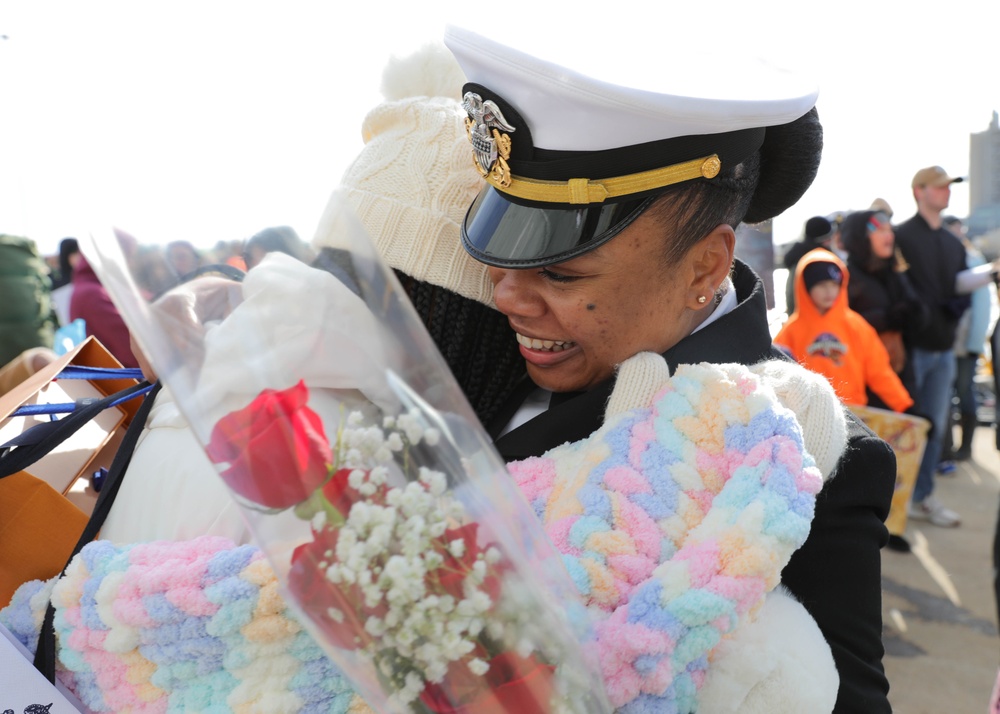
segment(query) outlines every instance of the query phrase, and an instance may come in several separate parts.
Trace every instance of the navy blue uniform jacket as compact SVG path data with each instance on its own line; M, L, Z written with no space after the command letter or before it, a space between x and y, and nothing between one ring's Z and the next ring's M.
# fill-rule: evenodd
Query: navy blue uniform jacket
M860 712L875 714L892 712L887 696L889 686L882 665L881 569L880 550L889 538L884 522L889 510L895 479L895 457L889 446L848 412L848 444L834 475L818 496L813 526L803 547L795 553L782 574L782 581L812 615L830 645L841 680L835 713ZM739 305L732 311L663 353L672 371L680 364L704 362L753 364L762 360L783 358L771 345L762 283L749 267L737 261L733 275ZM585 438L602 426L605 405L613 386L613 379L588 391L573 395L495 441L499 453L508 461L539 455L560 444ZM497 418L487 427L494 438L510 419L534 385L528 383L506 403Z

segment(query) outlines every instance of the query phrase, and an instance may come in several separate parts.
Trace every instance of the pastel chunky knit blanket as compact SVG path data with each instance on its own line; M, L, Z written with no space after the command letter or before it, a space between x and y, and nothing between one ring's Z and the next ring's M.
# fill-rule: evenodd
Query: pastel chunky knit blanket
M339 714L369 710L307 632L293 618L278 593L277 578L259 550L252 546L236 546L225 538L207 536L184 542L157 542L120 547L102 540L86 546L57 584L33 581L20 587L10 605L0 613L0 621L33 652L50 592L56 608L55 627L59 644L60 677L94 712L332 712Z
M823 477L804 448L801 428L793 413L781 405L772 389L745 366L681 365L649 407L633 409L608 418L603 427L586 440L554 449L543 456L508 465L554 542L591 609L599 613L598 648L610 702L621 712L693 712L713 651L723 637L748 620L779 581L781 570L808 534Z
M611 702L619 712L693 712L715 650L725 636L738 635L778 583L782 567L807 537L822 476L803 446L803 434L795 415L781 404L772 389L750 369L736 365L682 365L646 407L618 411L590 438L508 466L559 550L585 601L598 616L597 635L602 668ZM103 541L87 545L55 587L35 581L22 586L0 620L33 651L49 591L55 604L61 675L89 708L99 712L262 711L360 712L367 707L281 602L275 576L257 549L210 536L184 542L117 546Z

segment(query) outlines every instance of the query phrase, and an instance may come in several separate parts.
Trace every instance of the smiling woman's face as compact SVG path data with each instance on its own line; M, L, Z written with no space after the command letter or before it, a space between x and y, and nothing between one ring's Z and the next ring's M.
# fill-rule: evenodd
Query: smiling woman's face
M673 265L665 265L665 227L647 212L614 239L585 255L547 268L514 270L490 268L497 308L506 315L516 333L532 381L546 389L559 392L589 389L612 376L616 365L640 351L664 352L693 331L711 312L713 292L724 278L732 259L732 228L721 226ZM704 303L697 302L700 295L706 298Z

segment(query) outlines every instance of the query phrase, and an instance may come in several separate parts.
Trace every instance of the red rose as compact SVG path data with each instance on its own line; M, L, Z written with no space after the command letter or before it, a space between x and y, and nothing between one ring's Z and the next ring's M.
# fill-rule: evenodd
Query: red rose
M330 644L341 649L354 649L370 644L371 638L363 628L369 614L363 610L363 595L356 585L340 585L330 582L325 575L327 568L334 562L338 531L327 528L315 535L315 540L296 548L293 552L288 579L288 589L302 609L317 626ZM330 608L338 610L342 616L331 615Z
M221 473L222 478L233 491L256 504L271 508L287 508L307 499L328 477L332 454L320 417L307 407L308 387L301 381L293 387L284 391L264 390L245 408L227 415L214 426L206 451L210 459L217 464L229 463L229 468Z
M362 499L361 494L349 485L350 469L340 469L333 474L330 479L323 487L323 495L338 512L346 519L349 514L352 505Z
M428 683L420 697L422 703L434 714L546 714L551 711L551 702L555 688L553 680L554 667L538 661L534 656L522 658L514 653L503 653L490 660L489 670L481 677L477 677L469 671L465 660L452 663L442 684Z
M338 469L323 487L323 494L332 506L346 518L349 514L350 508L356 500L356 492L349 485L350 469Z
M447 594L459 599L464 599L463 583L482 551L477 543L477 534L478 524L473 522L454 529L446 530L442 537L445 546L442 552L444 559L442 564L436 571L441 589ZM489 566L483 584L478 587L494 601L498 600L501 582L496 575L495 566ZM464 552L460 557L453 556L450 550L450 543L456 540L464 541Z

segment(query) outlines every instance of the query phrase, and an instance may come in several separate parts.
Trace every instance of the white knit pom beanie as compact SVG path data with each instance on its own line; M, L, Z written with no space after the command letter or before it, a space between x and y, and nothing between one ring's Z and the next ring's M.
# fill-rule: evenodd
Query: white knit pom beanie
M448 289L466 297L492 306L492 285L485 266L469 256L460 243L460 223L484 182L474 166L464 123L465 113L458 98L465 79L456 61L443 45L428 45L409 57L391 60L384 71L382 91L387 100L368 112L362 128L365 147L346 171L341 185L380 254L388 265L418 280ZM322 226L313 243L317 249L329 244Z

